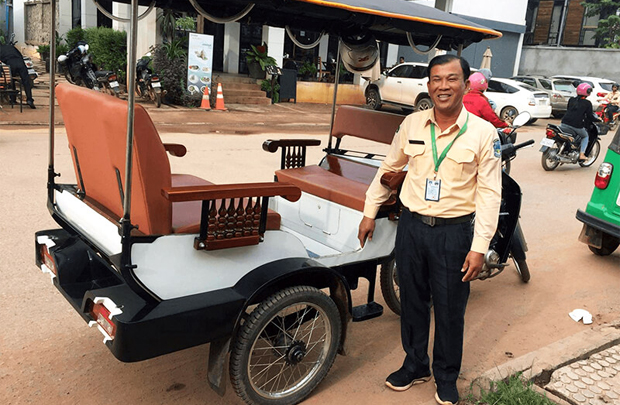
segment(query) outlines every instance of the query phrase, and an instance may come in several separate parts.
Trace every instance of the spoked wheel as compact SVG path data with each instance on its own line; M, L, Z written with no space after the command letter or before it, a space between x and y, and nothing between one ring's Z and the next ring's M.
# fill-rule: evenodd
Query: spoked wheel
M592 146L592 148L585 161L581 162L579 162L580 166L584 167L588 167L592 165L596 160L597 159L600 152L600 145L599 141L596 141Z
M400 290L396 264L394 258L391 261L381 266L380 275L380 282L382 294L388 307L396 314L400 316L401 314Z
M233 387L238 395L249 404L295 404L307 397L326 375L333 364L341 336L341 318L337 307L332 299L316 288L307 286L298 286L285 289L269 297L255 308L239 330L230 358L230 375Z
M375 110L379 110L380 109L382 105L380 96L378 90L374 88L370 88L366 93L366 104L371 108Z
M415 107L415 111L420 111L427 110L433 107L433 103L431 99L427 97L426 97L424 98L423 98L417 102Z
M512 257L515 268L520 277L523 283L528 283L531 277L530 273L529 268L526 261L523 259L516 259Z
M552 171L556 169L559 165L559 160L553 158L557 155L558 150L557 145L555 145L548 149L542 154L541 161L542 166L545 171Z
M518 110L516 108L512 107L509 106L502 109L499 116L500 119L506 122L510 125L518 114Z

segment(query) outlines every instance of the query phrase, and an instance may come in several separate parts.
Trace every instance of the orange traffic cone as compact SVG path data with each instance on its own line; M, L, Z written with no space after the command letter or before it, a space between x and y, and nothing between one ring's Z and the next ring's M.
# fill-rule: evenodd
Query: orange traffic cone
M210 90L208 85L206 85L204 90L201 103L200 108L206 110L211 110L210 101Z
M227 109L225 106L222 88L221 83L218 83L217 93L215 109L216 110L226 111Z

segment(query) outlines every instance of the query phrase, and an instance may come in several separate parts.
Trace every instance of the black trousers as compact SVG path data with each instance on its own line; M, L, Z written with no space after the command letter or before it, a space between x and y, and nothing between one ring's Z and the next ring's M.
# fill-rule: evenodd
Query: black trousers
M396 239L395 254L401 294L401 336L403 348L406 354L404 365L409 371L418 374L426 374L430 371L428 351L430 326L431 300L433 305L435 324L433 355L433 374L437 384L451 384L456 382L460 371L463 348L464 317L470 289L469 282L462 282L462 265L470 249L473 235L471 222L430 227L414 217L405 208L399 220Z
M610 121L614 120L613 119L613 114L614 114L620 109L618 106L614 105L609 105L606 110L607 116Z
M23 61L16 61L10 60L6 63L11 67L11 71L13 75L20 76L21 82L27 97L27 101L33 101L32 93L32 89L31 82L29 77L28 70Z

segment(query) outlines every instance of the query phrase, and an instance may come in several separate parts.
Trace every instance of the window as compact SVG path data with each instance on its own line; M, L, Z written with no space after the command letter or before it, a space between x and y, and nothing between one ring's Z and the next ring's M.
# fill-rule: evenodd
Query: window
M516 92L519 90L514 87L510 85L498 81L492 80L489 81L488 91L494 92L511 94Z
M560 91L572 92L576 89L575 88L570 81L554 81L553 84L554 84L555 90Z
M412 78L417 79L422 79L426 77L427 77L427 68L424 66L412 66L412 70L410 76L408 77Z
M550 81L546 79L539 79L539 81L542 87L543 88L547 90L552 90L552 88L551 81Z
M410 77L410 73L412 70L412 66L410 65L400 65L395 68L390 72L389 76L394 77Z

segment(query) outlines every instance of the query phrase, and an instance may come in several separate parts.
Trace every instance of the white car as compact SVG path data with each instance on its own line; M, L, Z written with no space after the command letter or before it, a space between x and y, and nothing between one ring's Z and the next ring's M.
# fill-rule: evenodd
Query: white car
M523 111L528 111L532 118L529 123L531 123L540 118L550 118L552 109L549 97L547 93L536 89L526 84L511 79L493 78L489 81L488 89L485 94L488 98L495 103L495 111L499 118L507 122L511 122L517 115Z
M615 83L611 80L602 78L586 76L557 75L556 75L552 78L559 78L588 83L593 89L591 94L586 98L592 102L594 112L598 109L600 104L599 100L605 97L607 93L612 91L612 85Z
M380 109L383 104L389 104L401 107L404 111L419 110L425 110L434 106L427 91L427 63L406 62L396 66L382 74L378 80L365 82L363 87L367 105L376 110Z

